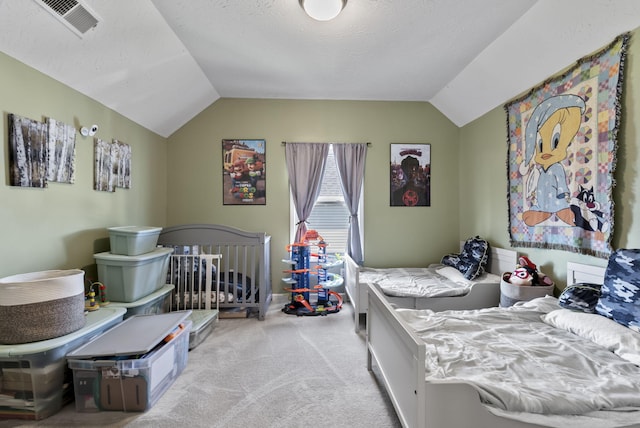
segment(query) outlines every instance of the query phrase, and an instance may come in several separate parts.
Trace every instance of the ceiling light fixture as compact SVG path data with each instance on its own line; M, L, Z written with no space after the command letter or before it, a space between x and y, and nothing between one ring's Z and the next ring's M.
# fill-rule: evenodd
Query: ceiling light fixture
M328 21L338 16L347 3L347 0L299 0L299 2L304 11L312 18L319 21Z

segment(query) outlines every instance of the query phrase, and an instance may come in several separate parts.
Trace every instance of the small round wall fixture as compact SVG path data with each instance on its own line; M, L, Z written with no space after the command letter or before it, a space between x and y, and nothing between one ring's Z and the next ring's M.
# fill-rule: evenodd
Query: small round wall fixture
M348 0L299 0L299 2L304 11L312 18L319 21L328 21L335 18L342 11Z
M94 136L97 132L99 128L97 124L93 124L90 128L85 127L81 127L80 131L81 135L85 137L90 136Z

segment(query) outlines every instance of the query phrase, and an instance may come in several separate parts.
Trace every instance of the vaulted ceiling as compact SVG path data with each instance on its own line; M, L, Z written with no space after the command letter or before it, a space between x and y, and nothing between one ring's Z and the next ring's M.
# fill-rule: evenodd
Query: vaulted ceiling
M431 103L457 125L461 127L608 43L617 35L640 26L640 0L350 0L341 14L331 22L318 22L307 17L295 0L78 0L98 17L98 24L79 38L35 0L0 0L0 51L81 92L163 137L169 136L220 97L247 98L422 101Z

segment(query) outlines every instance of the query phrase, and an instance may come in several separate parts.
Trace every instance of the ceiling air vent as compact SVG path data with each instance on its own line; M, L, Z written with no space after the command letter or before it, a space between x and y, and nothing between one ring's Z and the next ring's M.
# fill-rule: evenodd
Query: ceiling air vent
M34 0L53 15L77 35L81 37L88 31L96 26L99 21L98 16L91 10L87 6L76 0Z

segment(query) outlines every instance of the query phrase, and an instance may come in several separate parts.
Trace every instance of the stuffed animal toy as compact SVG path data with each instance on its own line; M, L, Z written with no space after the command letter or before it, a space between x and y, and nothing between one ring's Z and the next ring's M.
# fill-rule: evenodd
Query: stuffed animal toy
M532 286L536 282L537 278L537 273L525 267L517 267L512 273L509 279L509 281L511 284L523 286Z
M519 257L519 263L509 278L509 282L515 285L528 286L551 285L553 283L550 278L538 270L536 265L531 260L524 256Z

